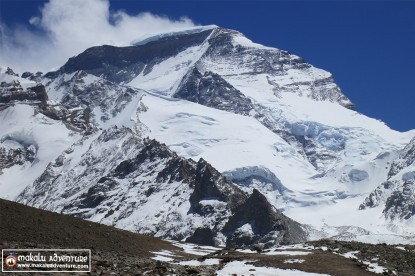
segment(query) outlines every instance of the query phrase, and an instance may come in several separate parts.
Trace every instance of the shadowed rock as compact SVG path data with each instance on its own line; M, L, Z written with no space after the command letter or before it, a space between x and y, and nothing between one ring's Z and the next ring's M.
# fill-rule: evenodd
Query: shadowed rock
M174 97L191 101L206 106L243 115L249 115L249 112L254 109L253 105L250 99L246 97L238 90L226 81L219 75L209 71L202 74L195 67L188 75L184 77L177 92L175 93Z
M243 244L268 243L272 245L275 241L276 236L279 244L286 244L303 242L306 238L305 232L301 225L287 217L274 208L258 190L254 189L251 195L236 211L224 227L223 232L228 235L227 246L235 246ZM249 230L245 232L240 228L247 224Z

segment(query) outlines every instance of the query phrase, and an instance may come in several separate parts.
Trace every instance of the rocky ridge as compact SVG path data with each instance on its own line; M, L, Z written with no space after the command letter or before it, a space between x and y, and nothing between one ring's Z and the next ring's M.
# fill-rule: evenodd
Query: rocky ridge
M211 245L231 244L238 245L261 244L269 247L276 243L281 244L304 241L306 236L301 226L283 215L269 204L264 196L257 191L249 197L203 159L196 162L182 158L157 141L141 137L127 128L114 127L105 130L98 136L88 138L67 150L53 162L39 178L19 195L18 200L28 205L73 215L90 220L149 235L178 240L186 239L190 241ZM245 211L253 204L258 207L260 211L244 216ZM252 233L243 231L245 223L252 225Z
M397 219L404 221L413 220L413 216L415 215L415 185L415 172L413 167L415 163L415 137L405 148L401 150L398 156L392 161L388 175L387 181L379 185L365 200L359 207L362 210L366 208L372 208L380 206L384 207L383 212L387 218L392 220Z

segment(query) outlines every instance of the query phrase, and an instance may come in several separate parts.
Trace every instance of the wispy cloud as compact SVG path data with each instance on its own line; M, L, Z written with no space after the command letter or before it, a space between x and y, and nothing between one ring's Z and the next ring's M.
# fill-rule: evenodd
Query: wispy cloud
M68 58L78 54L87 48L93 46L106 44L120 46L129 45L131 41L147 34L172 31L194 26L193 22L185 17L175 20L145 12L135 15L130 15L123 11L110 11L110 4L108 0L51 0L41 8L41 15L37 17L32 17L29 21L33 28L21 26L11 28L0 22L0 65L9 66L20 72L27 70L47 72L54 68L60 67Z

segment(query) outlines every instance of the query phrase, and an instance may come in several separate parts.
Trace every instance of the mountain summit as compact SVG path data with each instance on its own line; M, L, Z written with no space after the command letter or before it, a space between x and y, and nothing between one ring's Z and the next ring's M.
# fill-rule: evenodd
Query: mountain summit
M415 231L413 206L415 166L413 155L415 131L403 133L392 130L383 123L359 113L354 105L342 92L330 73L313 66L294 54L254 43L239 32L215 26L205 26L177 32L151 35L127 47L104 45L90 48L69 60L58 70L44 75L27 72L20 77L10 70L1 69L0 112L0 196L44 209L65 213L128 230L161 237L207 244L235 246L257 244L264 246L322 238L349 239L377 242L412 242Z

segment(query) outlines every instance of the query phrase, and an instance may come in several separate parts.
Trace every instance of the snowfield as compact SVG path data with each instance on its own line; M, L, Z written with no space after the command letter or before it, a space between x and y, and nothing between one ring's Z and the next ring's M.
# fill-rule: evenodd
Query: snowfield
M27 186L35 181L44 171L49 162L54 160L66 149L82 136L78 133L71 131L60 121L53 120L36 111L33 106L26 104L19 104L0 111L0 147L4 147L9 148L11 144L15 147L20 148L33 148L36 155L34 162L28 162L8 168L2 170L0 174L0 188L1 192L0 196L5 199L14 200Z
M241 275L267 275L271 276L275 275L290 276L299 276L306 275L304 276L321 275L326 275L328 274L311 273L298 270L290 269L285 269L287 270L282 269L267 267L256 267L252 265L245 262L239 261L233 261L225 265L223 269L217 271L216 273L221 276L226 276L234 274Z
M360 227L367 230L377 242L390 241L388 237L397 233L388 229L387 223L383 220L381 207L362 211L358 208L368 194L387 177L387 171L383 169L394 157L393 153L410 140L410 133L402 134L391 130L378 121L366 118L378 124L378 135L374 136L372 131L361 127L363 115L358 114L356 120L357 127L352 127L351 115L358 113L349 110L348 126L340 129L346 146L342 156L326 174L326 176L314 178L320 173L289 144L253 118L217 110L181 100L169 101L159 97L147 94L142 98L142 102L148 109L139 115L139 120L149 128L149 136L163 142L170 148L182 156L196 160L203 158L221 171L227 174L242 168L261 166L273 173L288 191L283 192L284 197L274 189L263 189L262 191L277 208L284 208L286 214L299 222L311 225L326 234L314 236L318 238L340 235L339 229L329 228L350 225ZM324 126L328 129L325 133L326 140L335 139L338 131L329 132L330 127ZM367 236L358 231L352 234L353 239L368 240ZM415 228L406 228L407 232L401 234L410 240ZM393 152L382 159L376 157L383 152ZM392 140L398 136L399 143L393 144L382 137ZM334 107L334 103L324 103ZM337 105L338 109L346 109Z

